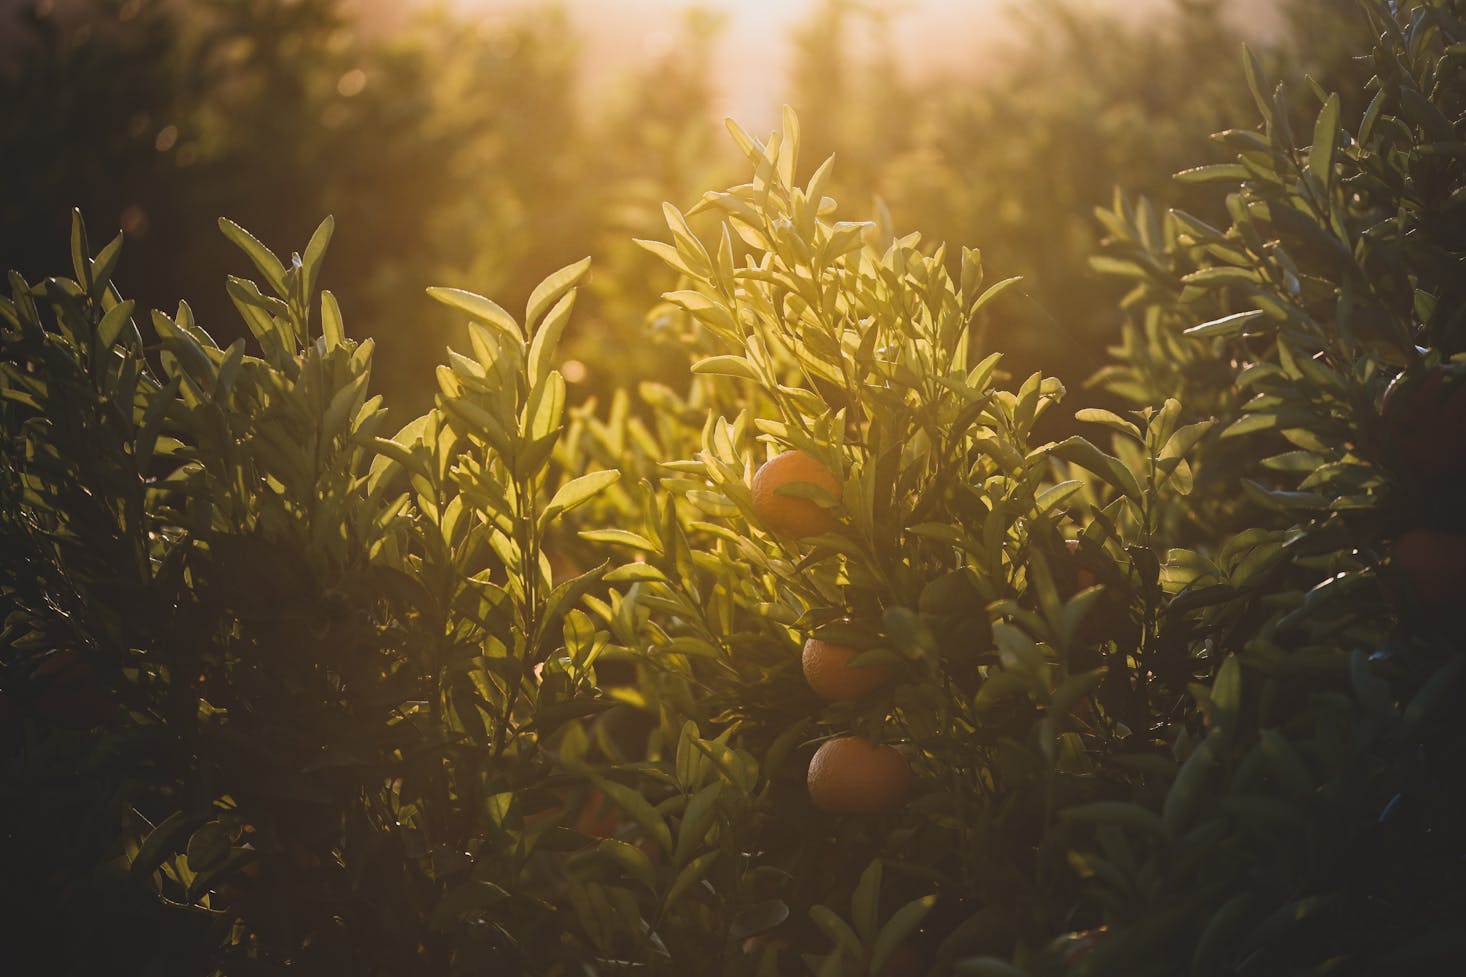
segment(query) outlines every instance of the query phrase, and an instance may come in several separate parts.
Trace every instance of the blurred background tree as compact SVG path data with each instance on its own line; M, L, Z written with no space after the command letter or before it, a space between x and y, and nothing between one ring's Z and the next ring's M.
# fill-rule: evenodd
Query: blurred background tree
M732 161L713 115L719 14L691 9L662 53L642 60L616 83L585 91L583 42L567 9L543 5L489 19L429 6L394 12L401 29L385 29L346 0L25 0L0 6L0 182L0 263L37 278L63 246L69 207L79 206L97 231L120 225L131 241L118 281L145 306L170 308L187 293L202 324L223 340L239 331L222 289L197 287L243 270L212 226L220 214L244 221L266 242L303 241L323 214L334 213L341 231L325 276L351 320L380 341L376 386L415 409L430 401L432 368L458 325L422 294L434 282L469 286L515 309L543 274L590 253L596 259L570 350L578 395L681 372L683 355L644 341L648 310L672 280L630 241L660 228L660 201L690 207L698 187L719 184ZM1093 1L1055 0L1009 5L1006 30L972 38L971 67L921 74L891 38L899 8L851 0L821 0L793 33L787 98L805 120L806 166L837 153L835 194L858 208L881 197L896 227L984 248L990 274L1026 278L992 308L986 344L1007 353L1009 371L1047 370L1073 386L1087 377L1117 334L1119 286L1087 268L1100 230L1091 213L1121 184L1156 201L1205 214L1221 202L1171 182L1176 169L1228 155L1207 134L1251 118L1237 53L1245 37L1274 69L1285 61L1359 101L1367 69L1346 59L1354 19L1336 17L1335 0L1283 0L1254 22L1218 0L1163 0L1142 18ZM1292 41L1307 32L1307 63Z
M1025 281L993 304L986 345L1005 354L1005 368L1021 376L1042 369L1074 386L1087 378L1116 336L1124 287L1095 274L1087 267L1100 232L1092 214L1120 185L1162 207L1182 206L1225 223L1222 198L1172 181L1177 170L1233 157L1209 135L1247 122L1253 105L1238 64L1242 43L1254 45L1275 77L1299 69L1352 97L1344 111L1363 111L1362 86L1371 70L1350 63L1348 51L1368 49L1355 18L1339 18L1335 0L1284 0L1253 24L1221 0L1170 0L1142 20L1133 9L1074 0L1041 0L1007 7L1012 30L989 44L975 38L971 72L916 80L882 38L888 37L886 8L853 0L825 0L809 24L799 32L791 101L801 112L812 157L838 153L834 185L842 199L878 194L900 230L920 228L925 238L982 247L990 272L998 278L1021 274ZM863 26L878 41L864 63L849 63L848 39Z

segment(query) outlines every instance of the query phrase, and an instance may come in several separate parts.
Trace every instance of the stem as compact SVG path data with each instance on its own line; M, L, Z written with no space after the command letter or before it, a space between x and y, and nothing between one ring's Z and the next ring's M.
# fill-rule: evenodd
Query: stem
M516 541L520 552L525 598L520 608L520 630L525 636L527 653L532 652L542 637L539 632L541 609L539 599L539 559L541 544L538 527L534 480L533 476L527 479L515 479ZM513 712L523 683L522 675L518 681L506 683L509 687L501 719L496 729L493 753L495 758L501 757L506 747Z

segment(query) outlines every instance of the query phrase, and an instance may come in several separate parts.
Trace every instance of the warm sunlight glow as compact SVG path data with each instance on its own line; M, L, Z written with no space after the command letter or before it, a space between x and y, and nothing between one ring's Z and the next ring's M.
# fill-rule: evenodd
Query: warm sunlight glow
M449 7L458 13L494 22L529 12L562 9L582 37L584 82L591 90L666 53L676 43L679 20L692 8L714 14L720 23L713 74L718 94L713 114L734 116L757 130L775 125L791 56L791 31L808 22L830 0L452 0ZM1026 6L1015 0L893 0L865 5L872 19L846 41L854 52L891 51L905 76L917 79L950 72L969 73L983 64L985 50L1011 33L1014 12ZM1169 0L1092 0L1093 7L1140 19L1169 4ZM358 0L364 7L391 21L402 17L408 5L395 0ZM1235 2L1234 17L1256 20L1257 3Z
M587 85L593 88L606 80L664 54L676 42L679 19L692 8L714 13L720 22L714 73L719 92L716 115L732 115L761 130L774 124L790 58L790 31L809 20L828 0L615 0L566 0L553 4L523 0L454 0L454 10L492 20L513 17L519 12L554 6L564 8L585 39ZM973 53L1002 31L1004 0L901 0L869 6L881 22L847 39L854 49L887 48L897 53L904 70L917 78L940 70L970 68Z

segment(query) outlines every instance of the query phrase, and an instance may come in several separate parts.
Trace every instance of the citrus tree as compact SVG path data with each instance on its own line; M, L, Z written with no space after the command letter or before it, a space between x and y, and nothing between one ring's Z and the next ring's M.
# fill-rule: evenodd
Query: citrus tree
M4 692L7 876L38 879L36 888L7 887L5 911L50 956L55 973L176 961L187 971L453 972L490 966L540 972L617 942L614 922L572 910L565 893L589 884L597 861L627 857L617 816L586 816L587 798L611 796L638 813L647 803L606 778L622 759L591 722L617 703L596 690L594 661L607 642L576 602L615 573L608 562L574 575L551 563L546 544L568 514L616 479L615 470L571 476L553 460L565 426L565 383L552 364L586 263L570 266L535 289L521 322L485 298L451 289L433 293L471 319L470 350L439 370L439 406L402 427L387 428L380 398L367 396L373 344L348 339L335 298L314 288L333 224L329 220L287 264L231 222L220 226L251 260L264 285L231 277L228 290L254 339L219 348L184 304L175 315L152 314L149 342L111 283L121 239L91 256L79 217L73 226L74 277L30 286L14 275L4 313Z
M1241 157L1180 175L1226 187L1229 229L1124 203L1101 215L1114 236L1101 267L1135 282L1121 360L1097 379L1145 406L1136 412L1079 411L1102 435L1032 444L1028 422L1060 392L1037 377L1006 395L972 339L985 301L973 254L947 265L942 250L835 221L822 167L799 186L794 122L765 144L734 131L755 172L751 182L704 198L725 228L705 245L669 210L672 243L652 246L685 280L667 299L683 311L708 414L697 450L660 483L691 514L627 542L658 556L669 583L652 589L652 651L691 653L708 713L763 760L769 795L781 811L760 847L790 878L777 892L791 913L753 945L767 974L803 959L822 973L879 972L901 944L935 972L1262 973L1443 966L1459 948L1460 885L1450 880L1448 835L1464 798L1447 770L1461 747L1444 711L1463 680L1448 601L1463 579L1461 515L1459 246L1449 215L1461 176L1453 150L1461 96L1456 5L1365 6L1376 74L1357 122L1345 121L1340 96L1315 87L1312 108L1267 82L1255 58L1244 64L1264 124L1223 134ZM791 693L800 646L810 692ZM1303 111L1314 121L1296 138L1290 118Z

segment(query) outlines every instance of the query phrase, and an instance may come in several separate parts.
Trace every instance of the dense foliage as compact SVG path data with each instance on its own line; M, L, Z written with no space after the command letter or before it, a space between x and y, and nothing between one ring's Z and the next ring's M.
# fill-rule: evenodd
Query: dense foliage
M1021 284L986 278L983 255L898 233L889 218L842 220L830 160L802 169L796 116L763 142L729 125L748 180L663 212L666 239L637 242L676 278L654 314L691 373L576 404L559 364L590 261L573 261L529 289L520 314L463 289L428 289L461 325L425 414L406 421L370 390L375 346L349 337L339 301L319 286L332 220L286 261L227 219L219 228L254 270L225 287L247 337L218 343L187 304L145 317L115 287L121 238L94 253L79 216L71 229L73 278L11 279L0 309L0 756L6 944L47 972L468 974L1171 975L1449 972L1463 948L1461 727L1451 712L1466 683L1455 602L1466 585L1466 334L1462 298L1466 6L1457 0L1369 1L1355 26L1374 40L1361 104L1320 84L1280 85L1251 53L1239 72L1263 122L1222 134L1236 161L1203 163L1179 178L1218 191L1223 219L1117 196L1095 268L1126 286L1123 339L1095 382L1135 410L1079 409L1079 434L1051 441L1041 425L1071 393L1044 373L1008 374L1003 332L987 326ZM832 685L809 662L835 648L839 668L876 678Z

